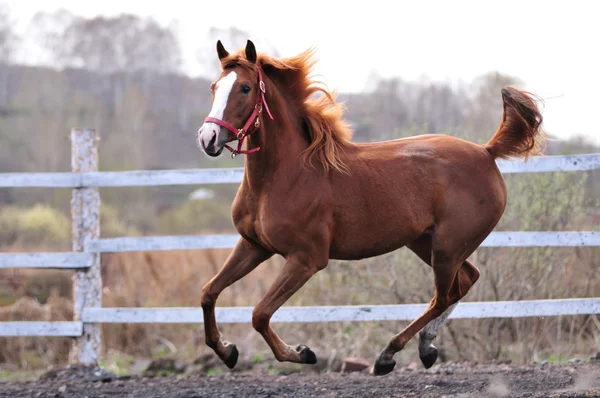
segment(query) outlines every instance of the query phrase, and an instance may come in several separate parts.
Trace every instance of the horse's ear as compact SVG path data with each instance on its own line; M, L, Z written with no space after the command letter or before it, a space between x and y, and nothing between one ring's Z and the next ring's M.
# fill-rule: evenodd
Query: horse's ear
M217 43L216 47L219 60L221 60L229 55L228 51L226 50L220 40L218 40Z
M254 63L255 63L257 59L257 55L255 47L252 41L251 40L247 40L247 42L245 50L246 57L249 62Z

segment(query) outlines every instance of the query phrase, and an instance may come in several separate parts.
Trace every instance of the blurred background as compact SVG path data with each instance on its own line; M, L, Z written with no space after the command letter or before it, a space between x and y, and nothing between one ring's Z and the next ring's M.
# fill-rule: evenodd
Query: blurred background
M600 31L589 3L439 1L354 3L305 1L292 3L270 1L182 2L147 3L115 1L89 2L58 0L0 2L0 172L70 171L70 128L95 128L99 134L100 171L243 166L242 158L207 158L196 148L196 132L210 108L209 83L220 73L214 45L219 38L231 52L252 39L259 50L278 56L293 55L315 44L319 61L316 70L347 106L346 118L355 129L354 141L368 142L429 133L446 133L484 144L493 134L501 117L500 88L511 83L542 96L545 133L551 137L546 154L600 153L600 128L596 120L600 62L594 51ZM437 338L442 360L510 361L561 360L597 352L600 347L600 319L596 316L450 321ZM229 209L237 188L235 184L209 186L102 188L101 233L103 237L154 235L234 233ZM533 299L600 296L600 252L599 248L483 248L472 255L483 276L464 301ZM220 268L229 250L193 250L103 254L104 306L200 306L200 287ZM432 271L405 248L386 255L362 261L332 262L285 305L399 304L428 302L433 294ZM600 172L508 174L509 204L497 230L599 230ZM0 251L62 251L71 249L70 189L0 188ZM129 373L155 358L173 357L188 362L213 352L205 348L201 325L116 325L104 325L103 365L116 372ZM72 320L70 271L2 270L0 274L0 320ZM361 356L371 360L391 336L406 326L406 322L337 323L275 326L286 341L307 344L331 367L343 356ZM0 338L0 375L67 362L70 338ZM265 292L283 261L276 257L221 294L218 306L253 306ZM221 330L239 346L244 360L255 361L273 357L263 340L249 325L221 325ZM406 362L417 359L415 338L395 359ZM222 365L206 371L223 371Z

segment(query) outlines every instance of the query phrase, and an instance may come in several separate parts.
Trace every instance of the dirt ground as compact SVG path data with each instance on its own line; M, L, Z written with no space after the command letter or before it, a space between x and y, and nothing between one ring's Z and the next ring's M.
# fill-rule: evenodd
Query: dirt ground
M308 371L286 375L257 370L231 372L225 369L222 374L209 376L204 373L187 373L176 376L156 377L119 377L100 369L94 369L74 366L54 369L33 380L23 381L0 381L0 397L16 398L21 397L170 397L361 397L595 397L600 397L600 360L576 360L562 365L543 363L527 365L447 363L434 365L431 369L401 367L382 377L370 376L367 371L350 373L320 373Z

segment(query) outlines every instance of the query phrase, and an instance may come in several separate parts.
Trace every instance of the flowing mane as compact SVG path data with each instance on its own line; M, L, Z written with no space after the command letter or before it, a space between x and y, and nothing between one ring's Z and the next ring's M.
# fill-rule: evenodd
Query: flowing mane
M348 172L347 168L340 155L342 151L350 145L353 132L347 122L343 119L344 107L342 103L336 102L335 93L330 92L322 82L314 79L311 75L315 62L315 48L311 47L298 55L286 58L275 58L263 53L257 54L257 62L269 77L279 83L279 89L285 93L286 100L293 102L295 107L300 110L304 128L309 138L309 147L301 154L304 164L312 165L313 158L317 158L327 172L331 168L341 172ZM246 58L243 50L239 50L220 61L224 68L233 64L237 64L245 66L252 70L256 69L254 64L250 63ZM317 97L312 96L319 93L324 94Z

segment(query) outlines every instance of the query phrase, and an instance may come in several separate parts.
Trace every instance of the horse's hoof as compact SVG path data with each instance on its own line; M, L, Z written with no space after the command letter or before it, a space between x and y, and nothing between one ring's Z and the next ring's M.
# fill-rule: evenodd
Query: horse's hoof
M377 376L379 376L387 374L391 372L394 368L396 364L396 362L394 359L386 360L380 358L376 360L376 361L373 368L373 374Z
M299 354L301 361L301 363L308 364L315 364L317 363L317 359L316 354L305 345L297 345L296 350Z
M438 357L438 350L435 346L431 345L428 349L427 352L422 355L422 357L420 354L420 359L425 368L427 369L431 368L436 361Z
M237 347L234 345L232 345L232 349L230 354L226 360L224 362L226 366L230 369L234 368L238 360L239 354Z

